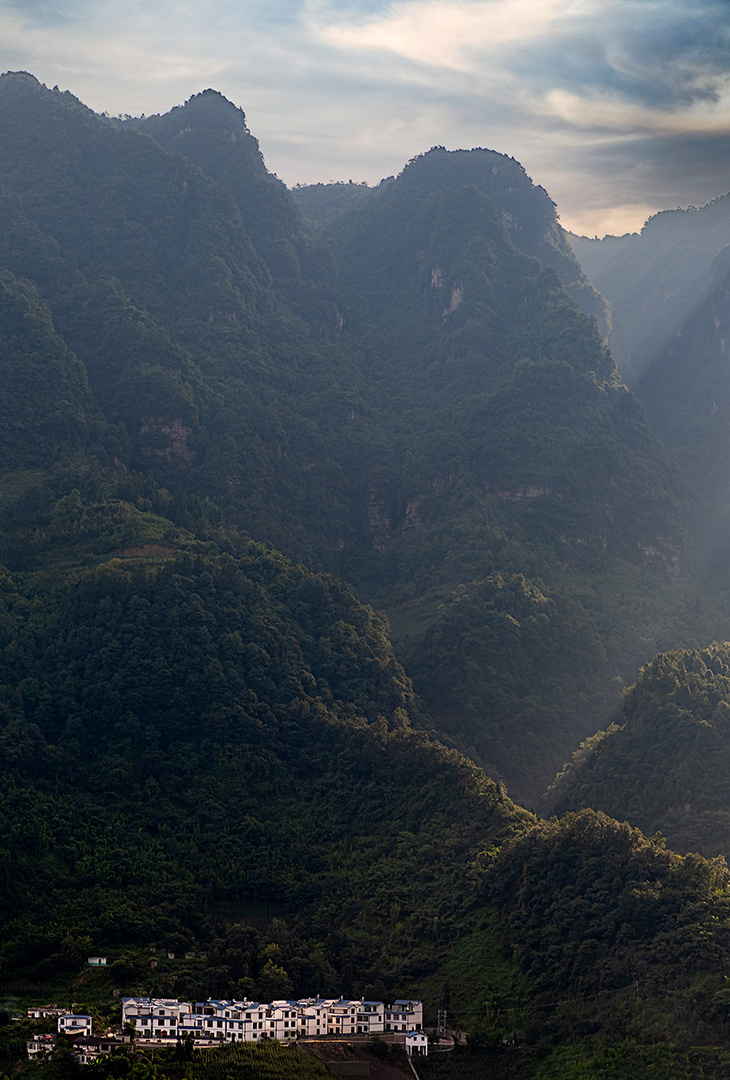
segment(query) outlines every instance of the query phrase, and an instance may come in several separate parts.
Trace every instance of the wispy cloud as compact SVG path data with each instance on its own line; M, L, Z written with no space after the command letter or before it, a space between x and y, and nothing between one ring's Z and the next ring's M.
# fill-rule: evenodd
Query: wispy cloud
M474 74L478 71L480 54L497 52L505 46L536 39L550 30L557 23L572 19L585 7L588 0L490 0L479 2L464 0L407 0L368 17L346 18L321 0L308 4L308 21L310 30L333 47L358 53L367 50L381 50L429 67L443 67Z
M395 0L161 0L128 0L124 7L95 0L0 0L0 69L28 69L49 85L63 85L99 111L141 113L165 110L206 86L214 86L244 108L270 165L287 182L348 178L374 180L399 170L408 158L436 143L452 147L482 145L516 156L557 201L565 222L598 231L609 222L638 226L644 210L702 201L729 189L730 101L730 23L727 0Z

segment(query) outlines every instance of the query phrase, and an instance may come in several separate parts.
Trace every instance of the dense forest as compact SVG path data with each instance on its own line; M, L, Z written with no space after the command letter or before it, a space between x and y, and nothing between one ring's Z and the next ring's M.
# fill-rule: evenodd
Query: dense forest
M730 713L727 646L707 643L729 637L723 545L708 553L709 499L694 462L661 429L658 401L636 379L629 390L604 339L630 325L585 276L548 196L514 160L491 150L429 150L375 188L338 183L288 191L269 171L241 110L210 89L163 116L122 119L96 115L67 91L49 90L25 72L0 76L0 868L0 1072L11 1074L24 1046L10 1013L39 998L80 999L104 1021L115 1020L114 990L262 999L314 993L423 997L429 1015L443 1005L468 1032L470 1051L454 1055L455 1077L478 1067L504 1077L639 1075L650 1066L676 1076L725 1075L730 1002L723 972L730 950L723 728ZM275 1047L254 1063L239 1056L103 1066L114 1076L289 1075ZM74 1064L60 1052L43 1072L67 1080ZM677 409L685 408L681 355L665 354L676 369ZM109 955L107 970L90 973L83 962L95 950ZM712 785L696 770L714 761ZM711 279L724 289L722 256Z

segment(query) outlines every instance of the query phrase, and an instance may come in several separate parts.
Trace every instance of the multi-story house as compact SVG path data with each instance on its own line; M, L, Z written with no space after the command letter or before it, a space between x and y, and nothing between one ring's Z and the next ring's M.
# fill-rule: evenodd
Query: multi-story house
M33 1058L41 1055L45 1056L51 1053L55 1047L57 1038L54 1034L37 1034L30 1039L26 1044L27 1048L28 1057Z
M314 1037L328 1034L328 1008L333 1003L333 999L302 999L297 1002L298 1024L299 1035Z
M123 1023L130 1023L134 1026L137 1037L148 1040L177 1039L179 1026L181 1017L190 1013L191 1007L189 1003L181 1002L175 999L124 998L122 1004Z
M328 1010L328 1033L332 1035L353 1035L357 1033L357 1015L362 1002L348 999L341 999L331 1004Z
M266 1033L269 1038L284 1041L296 1038L298 1033L298 1018L297 1003L293 1001L275 1001L266 1008Z
M408 1013L411 1027L414 1030L421 1030L423 1026L423 1007L421 1001L410 999L397 999L390 1008Z
M385 1007L382 1002L367 1001L363 1001L359 1003L357 1015L357 1033L370 1035L381 1034L384 1032L384 1023Z
M67 1036L78 1035L90 1036L92 1033L93 1022L91 1016L75 1014L67 1014L58 1017L58 1032Z
M27 1012L28 1018L39 1019L57 1018L62 1015L66 1015L70 1014L71 1010L67 1008L60 1008L56 1005L42 1006L29 1008Z

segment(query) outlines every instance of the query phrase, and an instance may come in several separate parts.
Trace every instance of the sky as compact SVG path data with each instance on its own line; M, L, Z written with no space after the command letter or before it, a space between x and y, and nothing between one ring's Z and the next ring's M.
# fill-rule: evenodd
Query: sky
M268 167L288 185L345 180L373 183L399 172L410 158L438 144L450 149L482 146L518 158L534 181L547 189L565 227L589 236L637 230L655 210L703 204L730 190L730 0L367 0L124 0L0 0L0 71L27 70L47 85L69 90L95 111L136 115L164 112L210 86L244 109L251 132L258 138Z

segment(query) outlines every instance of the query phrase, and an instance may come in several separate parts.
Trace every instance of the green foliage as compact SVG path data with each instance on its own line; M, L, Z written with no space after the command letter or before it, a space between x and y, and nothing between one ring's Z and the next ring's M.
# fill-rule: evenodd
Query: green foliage
M610 1024L622 1037L635 1037L641 1041L662 1040L670 1012L674 1038L685 1046L706 1040L713 1025L727 1023L719 995L724 988L721 957L730 943L729 876L724 859L708 862L696 855L680 856L667 850L660 838L647 839L638 830L589 810L541 823L505 844L496 859L488 859L484 886L508 925L507 941L515 951L522 973L531 981L536 1009L538 1030L549 1022L552 1032L569 1042Z
M239 535L253 536L312 566L350 580L366 600L387 611L426 702L459 745L473 748L521 799L535 801L574 745L608 716L618 673L628 681L655 644L676 644L677 636L655 638L652 613L639 610L632 595L661 594L673 606L668 575L682 572L687 492L645 422L634 398L617 385L614 365L593 321L580 313L560 282L587 290L547 196L516 162L489 151L427 153L341 215L329 239L308 236L291 195L267 170L241 111L210 89L163 116L114 121L94 115L70 95L48 90L26 74L0 78L0 132L5 150L0 168L0 257L13 273L27 275L45 302L42 359L24 360L21 381L6 380L10 440L0 498L4 557L16 571L51 563L75 565L160 541L157 522L117 505L120 527L91 545L91 522L84 522L85 551L71 528L61 538L52 507L76 487L85 504L118 499L235 550ZM455 591L498 573L533 580L557 608L573 643L586 632L592 672L582 670L585 649L569 649L558 680L525 680L497 706L483 648L460 699L448 670L435 670L430 639L441 633L439 607ZM603 573L613 581L635 566L640 576L608 627L603 600L574 576ZM495 641L501 662L510 655L511 629L497 640L489 601L475 596L470 617L480 639ZM48 154L39 160L24 134L32 127ZM125 495L126 469L146 491ZM515 705L511 736L505 736L505 710ZM23 486L23 476L42 467L46 475ZM29 395L35 385L48 386L48 400ZM513 747L534 744L531 762ZM49 475L51 447L63 448Z
M238 1044L197 1054L181 1071L166 1067L162 1074L175 1080L179 1077L185 1080L225 1080L233 1074L242 1080L304 1080L329 1077L330 1073L324 1065L298 1047L285 1048L274 1041L267 1044Z
M526 799L534 799L575 744L611 718L619 685L659 648L699 636L713 607L685 583L687 522L696 504L618 375L598 329L563 288L602 311L566 245L550 201L516 163L489 151L428 153L339 215L330 236L311 237L285 187L268 173L241 111L210 90L165 116L117 123L21 73L0 77L0 364L3 376L0 613L0 980L9 993L82 993L107 1015L112 987L186 997L371 992L386 998L423 991L430 1006L449 999L492 1065L511 1071L583 1067L585 1056L674 1068L705 1061L728 1034L728 880L724 864L670 854L659 841L591 812L539 823L471 760L436 739L440 729ZM642 729L656 692L672 699L658 711L670 734L721 729L725 688L718 653L676 675L659 664L656 687L634 693ZM187 1078L196 1070L220 1073L306 1068L291 1051L243 1047L188 1061L184 1047L167 1062L111 1061L110 1076ZM623 733L610 731L579 756L582 772ZM109 953L108 971L89 974L82 961L93 948ZM391 613L398 654L385 617L358 596ZM69 1055L58 1052L58 1075L70 1073ZM658 1048L669 1029L679 1049Z
M637 683L625 694L622 725L601 733L588 743L549 794L549 807L559 812L589 805L637 825L649 834L661 831L678 851L699 851L705 855L730 854L730 777L727 770L730 709L730 644L718 642L703 650L675 651L659 655L642 669Z
M89 932L120 955L149 941L176 942L182 952L217 935L228 923L217 905L235 909L245 927L247 903L285 915L295 933L311 935L321 953L297 937L269 957L260 938L246 964L233 962L231 943L214 946L205 978L210 993L232 994L241 980L261 996L332 989L333 963L354 984L383 977L393 987L432 968L469 901L452 877L485 833L498 842L520 825L521 815L474 766L410 728L416 714L409 682L394 658L380 621L345 588L252 545L243 557L218 556L202 549L151 562L113 560L78 575L57 578L44 597L19 593L7 579L0 746L3 773L2 860L14 873L2 876L0 905L7 914L0 962L8 973L22 965L41 972L72 970L82 956L71 943ZM55 510L57 518L82 528L85 512L76 492ZM396 894L403 915L391 921L390 907Z

